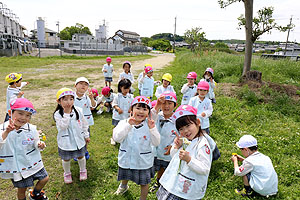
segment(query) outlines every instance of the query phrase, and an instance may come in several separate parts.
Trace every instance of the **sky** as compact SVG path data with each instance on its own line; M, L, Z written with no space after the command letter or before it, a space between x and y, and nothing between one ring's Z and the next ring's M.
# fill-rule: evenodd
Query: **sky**
M68 26L73 26L78 22L90 28L91 32L95 35L95 29L102 25L104 18L108 28L108 36L113 36L118 29L136 32L143 37L149 37L158 33L174 33L175 16L177 18L176 23L176 34L183 35L185 31L194 27L201 27L209 40L216 39L245 39L245 33L244 29L238 31L238 22L237 18L244 13L244 6L242 2L238 2L231 5L224 9L221 9L217 0L152 0L148 1L138 0L105 0L23 0L0 0L4 4L16 14L20 19L20 23L30 31L36 27L36 19L41 16L46 22L46 27L55 31L59 30L56 24L58 20L60 25L60 30ZM292 22L295 26L294 30L290 32L289 41L300 43L300 0L254 0L254 16L256 16L258 10L264 7L274 7L273 17L279 25L286 26L292 16ZM287 33L280 32L274 29L270 34L265 34L259 39L266 41L286 41Z

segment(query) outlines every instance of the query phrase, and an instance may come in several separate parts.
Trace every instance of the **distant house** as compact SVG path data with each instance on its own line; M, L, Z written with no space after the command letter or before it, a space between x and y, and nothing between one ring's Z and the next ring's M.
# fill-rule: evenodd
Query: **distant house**
M45 41L46 47L58 47L59 45L59 38L56 31L50 30L52 29L45 28ZM35 40L37 40L37 29L35 29L30 31L32 34L30 39Z
M119 31L115 32L115 35L111 37L107 40L109 44L117 43L122 44L126 46L134 46L141 45L141 42L140 35L135 32L128 31L122 30L117 30Z
M87 34L81 34L75 33L77 34L72 35L72 41L74 42L78 42L87 43L96 42L95 39L95 37L91 35Z

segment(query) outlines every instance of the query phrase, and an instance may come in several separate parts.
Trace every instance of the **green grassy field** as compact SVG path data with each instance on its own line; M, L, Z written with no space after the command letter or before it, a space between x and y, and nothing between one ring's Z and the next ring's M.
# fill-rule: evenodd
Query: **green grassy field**
M202 57L188 52L180 52L171 66L155 72L154 78L159 80L163 73L168 72L173 75L173 85L178 95L178 101L181 101L180 89L185 82L187 73L191 71L196 71L198 75L202 75L206 67L212 67L215 71L215 79L218 83L217 100L211 120L211 135L216 141L221 152L221 158L213 163L209 178L205 199L243 199L234 195L234 189L242 186L241 178L233 176L233 165L230 159L232 152L240 153L235 143L243 134L252 134L258 139L259 150L270 157L277 172L279 180L279 194L269 199L297 199L300 195L300 155L299 151L300 121L300 110L299 99L292 98L284 93L265 87L254 90L248 86L229 88L230 95L224 90L229 83L237 84L242 71L243 57L224 53L212 52L205 53ZM38 114L33 118L32 123L43 129L47 136L47 147L42 154L45 167L50 176L50 180L45 189L50 199L102 199L125 199L130 200L139 198L139 187L129 182L130 189L125 195L121 196L112 195L118 186L117 177L117 164L118 146L110 146L110 138L112 133L111 114L105 113L100 116L94 116L95 125L91 127L91 142L89 149L92 158L87 161L88 180L84 182L79 182L79 171L78 164L72 160L71 168L74 183L68 186L63 183L63 171L57 151L55 124L52 119L52 114L55 108L55 103L51 103L38 110ZM73 81L69 81L70 76L62 77L57 71L71 74L72 80L80 75L87 75L97 68L104 58L99 62L94 58L88 59L66 58L49 58L41 59L20 57L22 58L1 58L0 71L2 80L6 74L12 71L25 71L32 83L29 89L39 88L45 90L52 88L56 88L61 79L66 81L66 86L72 85ZM289 84L300 87L300 63L285 61L276 61L257 58L253 60L253 68L263 72L263 80L281 84ZM10 181L0 179L0 199L14 199L16 191ZM49 69L56 69L49 72L47 77L35 77L36 69ZM149 58L144 56L127 58L133 60ZM77 69L81 64L89 65L89 68ZM3 80L0 89L5 92L6 85ZM147 199L156 199L154 194L149 194ZM115 59L121 61L126 58L121 57ZM60 65L71 66L62 69Z

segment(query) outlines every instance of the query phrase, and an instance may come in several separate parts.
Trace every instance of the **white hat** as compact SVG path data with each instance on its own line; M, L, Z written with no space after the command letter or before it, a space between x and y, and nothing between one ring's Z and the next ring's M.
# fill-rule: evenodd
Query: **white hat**
M257 146L257 141L253 136L249 135L245 135L243 136L242 136L238 142L235 144L240 148L244 148L248 147Z
M131 106L132 106L138 103L143 103L149 106L151 110L152 107L151 102L151 100L143 96L138 96L134 98L131 104Z
M76 79L75 84L76 86L78 82L85 82L89 84L89 82L87 78L83 77L80 77Z

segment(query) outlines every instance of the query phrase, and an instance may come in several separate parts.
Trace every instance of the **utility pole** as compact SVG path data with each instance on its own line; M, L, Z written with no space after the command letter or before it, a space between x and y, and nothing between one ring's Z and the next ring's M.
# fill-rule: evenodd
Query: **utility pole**
M173 51L175 54L175 43L176 29L176 25L177 15L175 18L174 34L173 37Z
M57 35L59 38L59 46L60 56L62 56L61 45L60 40L59 27L59 21L57 21L56 26L58 27L58 31Z
M287 26L289 26L287 38L284 51L284 55L286 55L287 46L289 35L292 22L292 16L291 16L289 25Z

